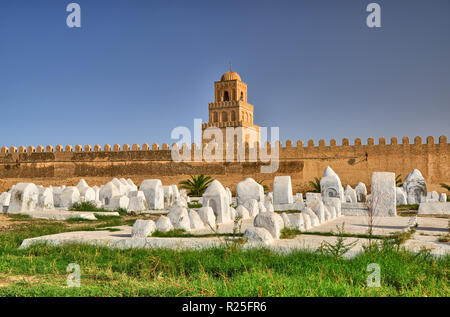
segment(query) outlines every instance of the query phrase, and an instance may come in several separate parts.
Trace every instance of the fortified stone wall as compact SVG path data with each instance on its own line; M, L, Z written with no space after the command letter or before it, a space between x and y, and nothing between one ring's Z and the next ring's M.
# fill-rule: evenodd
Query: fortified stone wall
M385 138L380 138L377 145L371 137L367 141L367 145L362 145L361 139L357 138L351 146L348 139L343 139L341 145L337 145L334 139L328 145L321 139L317 147L311 139L305 146L302 141L297 141L295 147L290 140L283 145L279 142L272 145L266 144L268 148L272 146L279 146L280 159L278 171L274 174L260 174L260 167L266 163L248 161L248 144L246 150L247 158L245 162L208 163L204 162L174 162L171 158L171 150L168 144L163 144L160 149L159 144L147 145L117 145L93 146L54 146L41 147L3 147L0 152L0 190L4 191L14 184L21 181L30 181L44 185L75 185L80 178L84 178L92 185L99 185L105 183L114 177L131 177L138 185L145 178L160 178L164 184L177 183L192 174L209 174L234 190L235 184L246 177L252 177L266 185L271 189L274 175L291 175L294 192L303 192L309 189L308 183L315 177L320 177L328 164L340 177L344 186L348 184L353 186L360 181L369 184L372 171L387 171L402 175L403 180L415 167L422 172L431 190L445 191L438 184L442 182L450 183L450 147L446 136L441 136L436 144L434 137L428 137L425 144L419 136L410 144L409 139L404 137L400 145L395 137L387 144ZM191 154L198 149L194 146Z

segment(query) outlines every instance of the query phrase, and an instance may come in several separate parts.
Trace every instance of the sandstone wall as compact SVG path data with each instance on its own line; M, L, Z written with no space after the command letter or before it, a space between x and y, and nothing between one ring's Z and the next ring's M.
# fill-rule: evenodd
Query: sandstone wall
M444 191L438 184L442 182L450 183L450 145L444 135L436 143L433 137L428 137L424 144L419 136L411 143L406 136L400 143L393 137L387 145L384 138L380 138L377 145L371 137L363 146L360 138L356 139L351 146L348 139L343 139L340 146L333 140L327 145L322 139L317 147L311 139L305 146L301 140L294 145L289 140L283 145L276 143L271 146L279 146L280 154L279 168L276 174L260 174L261 162L226 162L222 163L190 162L172 162L171 151L167 144L150 146L146 144L142 146L136 145L112 146L106 145L102 148L98 145L74 146L39 147L2 148L0 152L0 190L3 191L19 181L30 181L44 185L74 185L83 177L92 185L100 185L115 177L129 177L139 184L145 178L160 178L164 184L176 183L192 174L206 174L218 179L233 190L237 182L247 177L252 177L271 188L274 175L291 175L295 192L304 192L309 188L308 183L315 177L320 177L328 164L339 175L344 186L348 184L353 186L360 181L370 185L370 176L373 171L387 171L402 175L402 180L414 168L419 169L426 179L430 190ZM247 145L247 158L249 149Z

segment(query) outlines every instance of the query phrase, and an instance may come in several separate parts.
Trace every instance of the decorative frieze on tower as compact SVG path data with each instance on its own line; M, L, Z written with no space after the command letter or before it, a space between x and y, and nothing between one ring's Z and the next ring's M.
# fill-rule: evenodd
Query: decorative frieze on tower
M260 135L259 126L253 124L253 105L247 103L247 85L241 79L238 73L232 71L230 66L230 70L221 76L221 80L214 83L215 93L215 101L209 104L209 123L202 123L202 133L208 128L218 128L222 131L224 144L226 141L226 127L237 128L242 128L242 138L240 141L249 143L260 142Z

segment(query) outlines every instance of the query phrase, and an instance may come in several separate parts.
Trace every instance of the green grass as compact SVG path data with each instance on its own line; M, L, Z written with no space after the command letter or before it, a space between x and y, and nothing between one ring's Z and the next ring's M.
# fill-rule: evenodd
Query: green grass
M187 203L188 207L189 208L191 209L196 208L200 208L204 206L200 203L197 202L199 201L191 201L193 202L189 202Z
M33 219L30 215L22 214L9 214L8 212L7 216L13 220L29 220Z
M274 212L279 214L286 213L301 213L301 211L299 210L275 210Z
M394 235L374 235L370 236L364 233L344 233L332 232L326 231L328 232L314 231L302 231L295 229L283 228L281 231L280 239L292 239L299 235L304 234L317 236L332 237L356 238L363 239L369 239L369 238L382 240L397 239L403 241L403 242L411 237L412 233L398 233Z
M75 211L82 211L101 212L106 212L110 211L103 208L98 208L94 203L90 202L79 202L81 203L77 203L73 204L70 210Z
M23 239L47 234L68 231L68 223L34 220L28 223L17 224L14 229L0 232L0 281L7 281L7 277L33 277L32 281L16 280L0 288L0 296L429 296L449 297L450 256L435 258L424 252L417 254L386 247L363 253L351 259L344 259L316 253L301 251L280 255L266 249L249 250L222 248L182 251L159 249L132 249L124 250L82 245L70 245L62 247L39 245L23 250L17 248ZM70 288L66 286L67 273L66 268L69 263L78 263L81 268L81 288ZM371 288L366 286L367 266L371 263L378 263L381 269L381 288ZM97 225L86 227L96 230Z
M418 210L419 208L419 204L410 204L408 205L398 205L397 208L398 211L403 211L414 210Z
M117 212L121 215L125 215L127 214L127 210L123 208L119 208L115 210L108 210L104 208L98 208L94 203L90 202L82 202L78 203L74 203L70 209L72 211L77 211L96 212Z

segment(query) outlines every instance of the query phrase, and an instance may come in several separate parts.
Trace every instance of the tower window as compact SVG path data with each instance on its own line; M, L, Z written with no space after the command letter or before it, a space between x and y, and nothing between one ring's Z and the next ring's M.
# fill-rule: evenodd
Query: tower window
M244 99L244 95L242 91L241 93L240 100L243 101Z
M224 101L229 101L230 99L228 91L225 91L224 94Z

